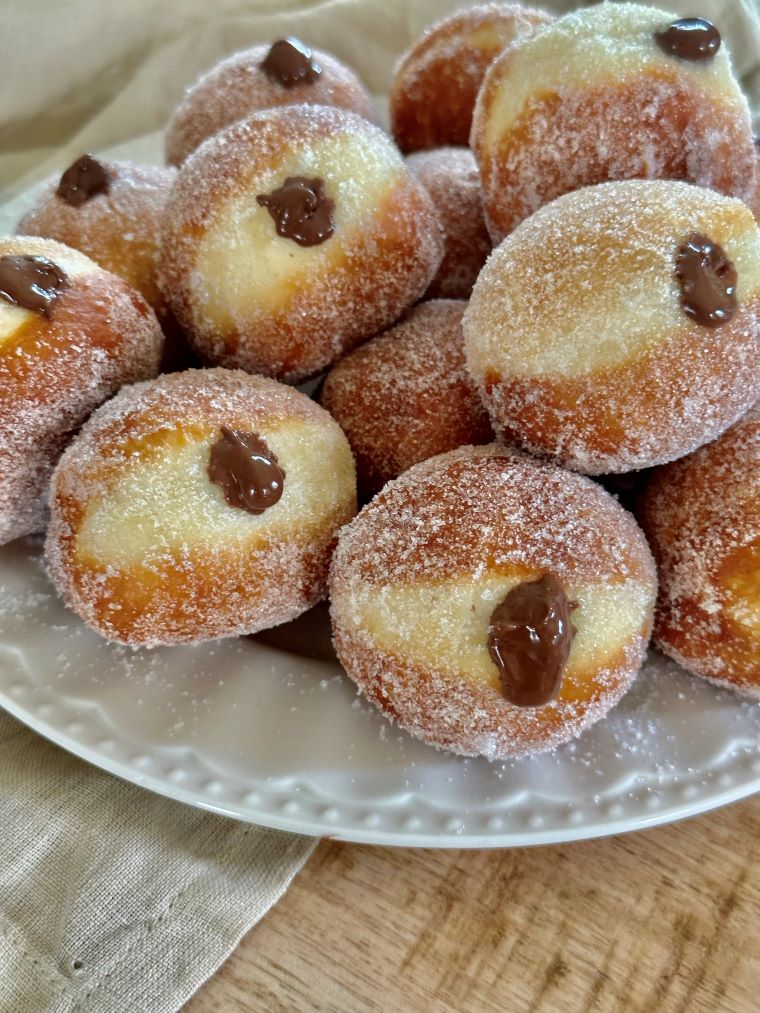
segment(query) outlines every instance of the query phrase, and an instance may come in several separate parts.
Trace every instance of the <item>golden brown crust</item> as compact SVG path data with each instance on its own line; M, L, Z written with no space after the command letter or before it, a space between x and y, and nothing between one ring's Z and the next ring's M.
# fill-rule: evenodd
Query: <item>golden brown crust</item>
M484 216L481 185L477 164L469 148L444 147L413 153L407 157L407 165L426 188L440 217L445 236L445 253L438 271L425 294L426 298L468 299L481 269L492 249L492 245Z
M494 445L478 447L464 447L417 464L384 489L361 513L353 527L342 534L340 557L344 566L348 557L355 577L371 585L391 581L440 580L485 567L495 571L547 569L555 570L564 581L571 574L582 581L612 581L618 575L644 582L652 579L652 563L636 521L599 484L585 477L536 460L510 448ZM390 531L404 528L415 515L436 520L402 543L388 536ZM520 526L536 527L537 534L530 539L524 538ZM376 546L371 554L366 549L367 540Z
M424 293L444 254L441 225L427 193L406 169L380 130L351 113L317 106L290 106L263 112L231 127L204 145L184 165L167 208L162 251L162 287L174 313L204 361L241 368L295 382L319 372L361 340L391 324L411 304ZM313 255L330 257L316 267L295 272L285 284L277 279L278 298L243 307L247 294L240 291L241 307L225 303L230 322L225 328L207 316L193 292L200 246L220 213L232 201L249 193L252 206L263 185L280 166L289 165L284 175L321 173L319 145L346 138L361 151L367 172L377 172L382 195L376 205L334 233ZM265 240L292 256L300 250L291 240L278 238L269 222ZM252 246L248 255L267 256L267 249ZM296 167L304 152L303 169Z
M546 454L579 471L592 475L636 470L671 461L688 453L715 437L745 412L757 396L760 367L760 296L744 304L732 320L716 331L694 328L617 367L594 371L583 377L560 377L502 378L495 371L486 377L484 388L486 403L490 406L495 429L504 440L540 456Z
M617 657L610 659L605 669L576 674L572 680L565 679L560 697L540 709L540 719L535 708L510 707L497 692L483 692L482 688L461 680L453 679L450 674L411 663L409 659L381 651L360 634L353 635L341 626L334 630L334 643L338 656L366 697L385 715L428 744L466 756L482 755L493 760L504 760L549 750L576 737L607 713L627 692L643 662L650 633L649 621L642 623L639 637L621 649Z
M93 416L64 456L54 476L51 498L52 515L46 545L48 565L58 590L69 606L102 635L122 643L150 645L180 643L253 632L294 618L322 598L337 529L355 513L355 488L350 452L342 434L327 413L302 394L267 379L219 369L174 374L125 389ZM151 464L170 466L184 448L198 446L201 457L218 436L220 425L267 434L298 426L300 453L309 454L309 447L331 447L323 464L326 482L335 482L337 491L324 512L307 493L295 492L299 459L288 452L277 460L285 470L286 494L307 497L291 520L284 520L294 508L285 498L259 518L229 506L203 474L198 494L212 503L177 503L173 485L160 485L158 500L150 485ZM85 523L94 506L116 492L137 467L143 469L144 523L150 531L154 509L163 513L143 550L120 559L103 554L103 531L85 537ZM203 537L183 526L182 509L210 509L222 532L210 524ZM178 475L179 489L185 489L183 474Z
M657 45L655 35L673 20L667 11L631 3L605 3L569 13L511 46L490 65L478 97L470 141L481 169L486 213L493 239L499 241L538 208L561 195L595 183L627 179L679 179L747 200L750 193L754 158L750 112L733 72L725 44L707 61L691 61L667 54Z
M205 140L231 124L259 110L290 104L307 103L340 107L354 112L370 120L375 120L371 100L357 76L337 59L319 50L313 50L314 58L321 68L321 74L312 82L285 87L270 78L260 67L270 49L269 45L261 45L232 55L203 75L188 91L169 121L166 133L166 158L168 163L179 166Z
M656 614L655 635L657 645L692 672L754 696L760 695L760 408L756 407L719 439L685 458L655 471L641 500L641 518L658 565L661 587Z
M596 483L497 446L461 449L418 464L387 486L341 533L330 571L331 612L336 650L347 672L382 712L428 743L463 754L499 759L547 749L575 736L615 704L630 685L643 658L650 631L656 583L653 563L643 536L632 518ZM575 614L578 625L584 625L583 646L571 656L558 698L540 708L513 707L502 696L495 667L481 668L493 595L504 582L527 580L537 573L552 573L585 602ZM611 611L624 610L626 619L611 640L607 627ZM600 614L590 602L610 597Z
M403 151L413 151L447 145L467 145L476 95L490 62L511 42L552 19L550 15L542 11L513 4L488 4L459 12L432 25L401 58L395 72L390 95L390 110L393 135Z
M48 183L33 206L19 222L17 233L55 239L81 251L107 270L119 275L140 292L149 304L160 312L162 308L157 280L161 221L168 196L176 176L174 169L122 161L102 162L109 177L109 191L94 196L75 208L57 195L58 178Z
M598 88L578 88L572 93L537 92L496 146L484 146L482 139L488 114L489 90L498 87L493 80L487 83L472 142L480 164L487 220L495 243L544 204L577 188L613 180L644 178L681 180L747 200L749 195L747 180L751 178L752 152L746 124L735 117L733 110L674 73L658 72L618 84L608 82ZM564 137L573 154L558 158L558 142ZM604 146L598 144L601 121L604 125ZM668 94L665 102L657 92Z
M154 315L141 296L118 277L81 258L87 273L72 275L57 297L50 319L34 313L14 334L0 340L0 544L45 528L47 489L52 468L71 437L95 408L125 384L157 374L163 339ZM29 254L46 257L61 265L74 253L54 241L20 237L0 241L0 254Z
M367 500L387 482L418 462L464 445L485 444L493 440L492 428L474 385L465 368L461 320L465 305L464 301L438 300L419 304L397 325L343 358L327 375L320 397L321 404L336 418L349 439L356 460L360 499Z
M739 201L677 181L627 180L587 187L552 201L519 225L492 254L477 281L463 320L468 367L477 381L497 433L522 448L588 474L634 471L672 460L717 437L753 404L760 394L760 234L746 206ZM737 307L730 319L715 327L703 326L685 312L676 272L676 255L684 240L699 232L721 247L737 271Z

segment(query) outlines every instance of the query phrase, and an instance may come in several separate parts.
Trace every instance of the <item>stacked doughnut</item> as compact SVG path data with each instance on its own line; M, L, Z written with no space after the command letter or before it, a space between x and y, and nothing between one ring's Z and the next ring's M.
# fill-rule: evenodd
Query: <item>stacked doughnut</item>
M748 105L733 75L730 60L717 28L701 18L677 19L658 9L625 3L603 3L558 19L502 53L490 66L477 99L470 140L481 170L487 219L494 241L509 233L519 222L550 200L586 185L628 178L680 179L746 200L751 198L756 161Z
M44 529L47 519L47 494L51 473L65 446L94 409L125 384L157 375L163 340L156 318L142 297L121 278L103 269L83 254L51 239L0 236L0 544Z
M658 646L690 671L756 698L760 696L760 449L760 405L756 407L719 439L685 458L658 470L647 486L642 502L641 519L659 566L661 589L656 618L655 637Z
M47 529L46 558L56 588L70 608L109 641L153 647L252 633L290 621L328 595L335 648L348 675L383 714L426 742L458 754L501 760L556 747L604 716L635 680L654 628L655 643L694 673L760 696L760 234L754 216L760 169L748 109L717 26L634 4L606 3L557 18L536 9L494 3L457 13L430 27L398 61L390 91L391 137L380 128L360 78L336 58L291 36L231 55L189 88L166 129L167 169L81 156L41 193L12 238L0 245L0 539ZM180 334L202 368L159 373L160 321L168 336ZM627 489L642 526L608 488ZM292 386L320 378L311 398Z

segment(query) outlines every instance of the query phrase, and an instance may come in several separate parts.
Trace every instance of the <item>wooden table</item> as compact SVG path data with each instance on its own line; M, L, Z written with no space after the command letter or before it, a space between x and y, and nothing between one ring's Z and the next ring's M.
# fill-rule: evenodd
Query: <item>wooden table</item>
M246 937L234 955L186 1006L186 1013L238 1013L318 1010L333 1013L448 1011L471 1013L546 1011L568 1013L609 1010L749 1013L760 1009L760 943L757 935L760 906L760 801L758 797L690 821L637 834L547 848L476 852L379 849L324 841L279 904Z

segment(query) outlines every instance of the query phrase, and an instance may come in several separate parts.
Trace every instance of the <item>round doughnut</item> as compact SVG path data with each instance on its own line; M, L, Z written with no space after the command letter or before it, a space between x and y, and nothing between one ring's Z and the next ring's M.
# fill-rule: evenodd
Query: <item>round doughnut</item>
M407 157L407 165L427 190L440 217L445 237L445 253L439 269L426 293L426 298L469 298L474 283L492 248L490 237L485 223L479 172L470 149L447 147L412 154Z
M47 492L51 470L72 435L99 404L125 384L153 376L158 372L163 338L155 317L141 296L116 275L105 271L86 256L55 241L31 237L0 237L0 544L45 529Z
M94 414L64 454L51 484L51 519L46 546L47 564L58 592L70 608L107 639L133 645L168 645L250 633L293 619L322 598L337 529L356 513L355 476L351 452L341 430L328 414L305 395L269 379L221 369L180 372L126 388Z
M465 305L464 301L436 300L417 305L399 324L350 353L331 369L325 380L319 400L342 427L354 452L360 498L366 501L386 483L419 461L466 444L484 444L493 441L493 432L473 382L466 371L461 323Z
M86 154L79 158L58 178L47 183L17 227L17 233L55 239L82 252L104 268L122 277L142 294L148 303L160 312L162 308L157 280L161 222L168 196L176 176L175 169L123 161L102 161Z
M298 40L292 37L236 53L216 65L199 79L186 93L167 125L165 145L167 163L179 165L205 140L231 124L261 110L284 105L305 103L344 108L374 121L374 115L370 97L356 74L334 57L319 50L311 50Z
M467 145L476 97L488 65L509 45L552 19L546 12L514 4L491 3L460 11L431 25L400 59L395 69L390 95L390 116L393 135L403 151L411 151L447 145Z
M427 193L406 167L396 148L381 130L355 114L334 108L292 105L261 112L221 132L198 149L183 166L169 200L164 224L161 283L171 308L204 361L297 382L319 372L361 340L387 327L424 294L444 255L441 223Z
M565 193L594 183L631 178L679 179L747 200L750 195L754 155L749 107L733 74L730 59L716 29L706 21L695 28L693 17L674 22L673 15L653 8L624 3L604 3L563 16L507 50L491 66L482 85L473 119L471 143L480 167L487 220L495 243L542 205Z
M641 664L649 638L656 588L654 566L645 539L632 517L594 481L497 446L460 449L415 465L387 487L342 530L330 570L331 614L335 646L344 669L383 714L428 743L464 755L500 760L549 749L574 737L603 716L627 691Z
M464 320L468 365L481 390L497 432L510 442L588 474L632 471L673 460L718 437L760 397L760 233L748 208L742 202L680 182L631 180L589 187L555 200L525 221L496 249L478 278Z
M660 590L655 622L655 641L662 650L691 672L760 699L760 403L719 439L683 459L657 470L642 498L640 515L659 568Z

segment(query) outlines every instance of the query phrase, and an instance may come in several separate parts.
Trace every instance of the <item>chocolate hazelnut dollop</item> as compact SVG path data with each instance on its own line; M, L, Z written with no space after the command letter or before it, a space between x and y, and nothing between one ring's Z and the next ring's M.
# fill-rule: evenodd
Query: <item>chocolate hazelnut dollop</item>
M274 42L260 68L273 80L287 88L302 84L310 83L317 79L321 73L321 66L314 60L312 51L297 38L290 37Z
M666 28L655 33L655 39L660 48L668 54L690 61L704 61L712 58L719 50L721 43L721 35L717 28L710 22L703 18L691 17L676 20Z
M79 207L95 195L109 191L110 179L104 166L90 154L84 154L71 165L62 175L56 192L59 197L71 206Z
M318 245L330 237L334 231L333 211L335 203L325 195L325 184L321 178L287 177L283 186L267 194L259 194L256 199L259 204L266 207L275 223L276 231L279 236L290 239L304 247Z
M256 515L260 514L278 502L283 494L285 473L278 465L276 457L258 434L239 431L222 426L221 435L211 448L208 470L210 481L221 488L229 505Z
M559 581L553 575L545 575L536 580L519 584L510 591L492 613L488 633L488 651L498 670L504 697L513 705L523 707L536 707L547 703L558 694L575 632L569 618L576 605L569 601Z
M6 256L0 257L0 298L21 308L36 312L49 318L56 300L61 290L67 283L67 276L57 265L45 257L29 255Z
M695 233L688 238L676 252L675 274L681 290L681 304L684 312L702 326L712 328L723 325L731 319L737 308L736 287L738 276L735 266L728 258L723 248L703 234Z

